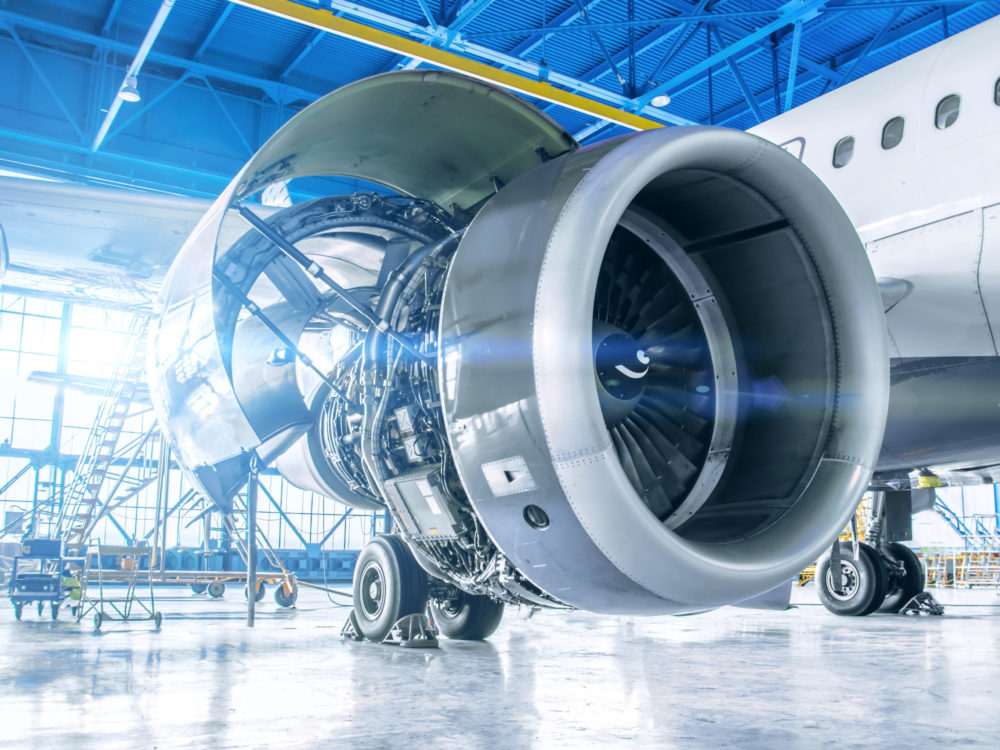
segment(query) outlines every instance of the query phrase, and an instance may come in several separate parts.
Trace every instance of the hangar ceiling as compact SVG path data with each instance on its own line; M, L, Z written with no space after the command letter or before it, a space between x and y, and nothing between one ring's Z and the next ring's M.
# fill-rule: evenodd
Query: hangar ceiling
M162 0L0 0L0 64L5 72L0 94L0 169L51 173L80 180L131 185L197 196L213 196L281 123L330 90L363 77L402 68L433 67L418 59L248 7L256 4L279 10L298 5L517 74L666 125L712 124L744 129L1000 13L1000 0L981 2L870 0L668 0L365 0L364 4L334 0L175 0L158 32L154 20L165 13ZM611 137L627 129L600 116L540 100L538 104L583 142ZM140 101L123 103L110 121L106 116L145 37L153 43L136 80Z

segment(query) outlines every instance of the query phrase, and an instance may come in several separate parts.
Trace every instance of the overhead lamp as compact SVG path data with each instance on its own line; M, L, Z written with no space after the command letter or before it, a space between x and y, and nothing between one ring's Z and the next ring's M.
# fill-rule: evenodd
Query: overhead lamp
M658 107L664 107L668 105L671 101L670 96L665 94L661 94L652 98L650 102L653 106Z
M140 101L141 96L137 88L137 78L133 75L127 75L124 83L118 94L119 98L126 102L133 103Z

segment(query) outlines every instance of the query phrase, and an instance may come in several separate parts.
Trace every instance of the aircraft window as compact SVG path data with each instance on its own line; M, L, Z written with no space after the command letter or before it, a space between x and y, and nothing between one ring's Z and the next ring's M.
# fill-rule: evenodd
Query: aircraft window
M902 140L904 132L904 118L900 117L894 117L887 122L883 128L881 140L881 145L883 149L888 150L895 148Z
M994 101L997 106L1000 106L1000 79L998 79L995 84L994 91Z
M853 156L854 138L850 136L841 139L835 146L833 154L833 166L836 168L841 168L847 165Z
M958 118L960 105L960 97L956 94L952 94L942 99L938 104L936 109L935 122L936 127L943 130L952 126Z

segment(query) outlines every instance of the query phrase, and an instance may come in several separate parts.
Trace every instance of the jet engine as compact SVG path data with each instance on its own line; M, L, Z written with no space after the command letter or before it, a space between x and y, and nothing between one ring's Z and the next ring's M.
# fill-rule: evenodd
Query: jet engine
M531 104L481 82L441 72L404 71L351 84L307 108L281 129L244 168L188 240L166 281L151 349L150 386L161 423L197 487L221 505L245 482L249 455L274 465L292 482L358 508L387 508L401 537L429 582L431 599L483 596L501 602L625 613L687 613L754 599L787 582L825 550L856 508L878 456L887 409L888 365L881 297L851 221L817 177L785 151L750 134L718 128L668 128L622 137L584 148ZM267 186L318 175L340 175L380 186L351 194L313 197L269 213L252 200ZM231 245L217 240L241 221L246 231ZM367 587L364 569L361 593L379 607L377 580Z

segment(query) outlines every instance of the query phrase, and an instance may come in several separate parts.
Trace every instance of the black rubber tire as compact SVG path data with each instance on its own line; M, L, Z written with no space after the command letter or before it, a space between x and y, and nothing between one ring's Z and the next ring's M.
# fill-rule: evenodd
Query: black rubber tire
M23 604L19 603L14 603L14 614L16 620L21 620L23 609Z
M208 588L208 584L204 583L192 583L188 585L194 594L201 595L206 593Z
M284 608L289 608L294 607L297 599L297 589L293 589L289 595L285 593L283 585L279 584L276 588L274 594L274 598L277 605Z
M893 579L891 587L878 611L883 612L898 613L908 601L924 590L925 582L925 576L923 568L919 559L912 549L898 542L888 544L888 551L895 561L902 562L905 568L903 580Z
M207 585L207 592L210 597L217 599L223 597L225 590L225 584L220 581L213 581Z
M487 638L495 632L503 616L504 604L484 595L471 595L461 591L456 601L446 608L442 608L433 603L431 605L434 621L441 633L451 639L475 641Z
M816 586L820 601L831 613L843 616L863 616L875 611L885 598L887 574L884 565L875 550L864 544L859 544L859 560L854 560L853 555L852 544L848 542L841 542L842 565L849 573L850 578L847 592L843 595L836 595L833 591L829 574L830 566L830 556L826 556L818 563L816 574Z
M158 630L162 624L162 613L158 611L153 615L154 628Z
M353 583L353 607L361 634L371 641L382 642L397 620L407 615L424 612L427 602L427 576L417 563L404 541L395 535L383 535L375 538L362 549L356 564Z
M264 597L266 593L266 586L263 580L258 580L256 583L256 587L255 602L260 602ZM248 584L244 586L244 597L246 600L249 585Z
M54 621L58 619L60 607L59 603L53 602L50 607L51 611L51 619Z
M104 619L102 612L96 612L93 619L95 631L100 630L102 624Z
M44 609L44 604L42 601L38 601L36 607L38 616L40 617L43 615Z

